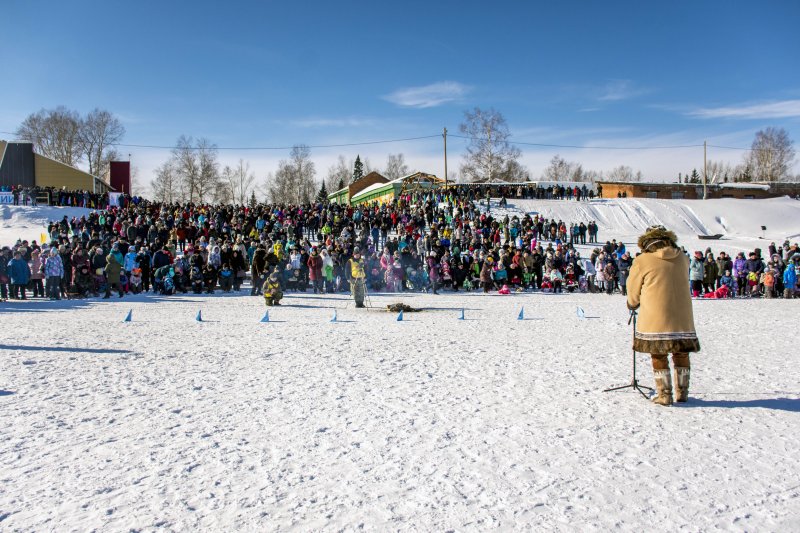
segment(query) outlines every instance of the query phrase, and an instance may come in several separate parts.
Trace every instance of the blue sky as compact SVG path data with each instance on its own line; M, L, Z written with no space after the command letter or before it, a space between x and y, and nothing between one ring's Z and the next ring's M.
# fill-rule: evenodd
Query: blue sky
M600 150L588 146L653 147L708 143L748 148L756 131L768 126L785 127L793 139L800 140L799 2L468 2L203 2L52 2L5 0L0 18L3 76L0 82L0 131L12 132L29 113L61 104L84 113L98 106L119 115L127 129L126 144L172 145L180 134L207 138L221 147L282 147L297 144L322 145L437 135L445 127L455 135L466 109L494 107L505 116L515 141L580 146L575 148L521 146L524 162L535 179L555 153L595 170L608 170L622 163L643 171L649 179L664 180L702 165L703 149ZM349 160L359 153L380 169L389 153L403 153L410 167L443 175L441 137L416 141L345 148L313 148L312 155L321 178L340 153ZM222 150L221 161L249 160L260 181L289 150ZM164 149L122 147L147 182L154 168L169 156ZM465 144L453 136L448 141L449 169L457 169ZM738 163L743 152L711 148L708 158Z

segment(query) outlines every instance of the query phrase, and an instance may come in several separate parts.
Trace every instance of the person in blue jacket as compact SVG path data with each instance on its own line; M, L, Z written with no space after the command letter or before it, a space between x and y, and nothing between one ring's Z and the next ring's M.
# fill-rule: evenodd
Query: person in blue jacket
M7 265L8 269L8 274L10 278L11 298L26 300L26 287L30 279L31 272L27 262L22 257L21 253L17 251Z
M795 268L800 262L800 255L796 254L793 259L793 263L789 263L786 267L783 274L784 298L793 298L797 289L797 273Z

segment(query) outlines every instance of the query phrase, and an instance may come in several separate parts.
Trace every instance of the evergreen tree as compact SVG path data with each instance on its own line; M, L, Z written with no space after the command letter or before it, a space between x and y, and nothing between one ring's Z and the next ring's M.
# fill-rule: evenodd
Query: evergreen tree
M692 173L691 174L690 183L695 183L693 184L701 183L701 180L698 173L696 169L693 169Z
M252 190L250 199L248 204L251 209L256 207L258 203L254 190L253 192Z
M321 187L318 193L316 198L318 202L323 202L327 200L328 194L325 182L323 179Z
M363 165L360 159L360 155L357 156L354 166L353 176L352 183L354 183L364 177L363 171L364 173Z
M337 187L337 191L342 189L345 188L345 184L343 179L341 177L340 179Z

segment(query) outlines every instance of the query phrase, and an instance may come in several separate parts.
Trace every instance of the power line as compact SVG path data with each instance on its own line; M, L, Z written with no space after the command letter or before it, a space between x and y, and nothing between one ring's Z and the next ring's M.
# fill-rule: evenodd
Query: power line
M407 138L357 142L336 144L316 145L305 145L309 148L331 148L361 146L368 145L385 144L418 140L435 138L439 138L441 134L432 135ZM114 143L109 143L109 146L113 146L129 148L171 149L190 149L194 150L201 149L200 147L189 146L179 147L175 146L153 145ZM297 145L290 146L270 147L212 147L217 150L238 150L242 151L246 150L250 151L269 150L290 150ZM0 133L15 135L13 132L0 131Z
M749 148L733 147L714 145L709 144L708 147L712 147L722 149L726 149L744 151L757 151L770 152L777 151L779 150L768 148Z
M513 145L555 148L614 150L663 150L693 148L703 147L703 144L648 146L597 146L575 145L543 143L509 140L508 143ZM441 137L441 134L395 139L340 143L336 144L305 145L312 149L337 148L396 143L437 138ZM289 146L268 146L214 147L214 149L222 151L234 150L245 151L267 151L290 150L298 145ZM172 150L181 148L197 150L202 148L192 146L184 147L161 145L112 143L108 145L125 148L139 148ZM768 148L748 148L713 145L709 144L708 147L743 151L759 151L770 152L776 150ZM451 137L474 141L479 141L484 139L453 134L447 134ZM16 135L16 132L0 131L1 134Z
M658 146L636 147L604 146L589 146L569 145L538 143L508 140L509 144L541 147L562 148L589 149L620 150L640 150L663 149L670 149L693 148L702 147L704 144L684 145ZM454 135L449 136L470 140L481 140L483 139L473 137Z

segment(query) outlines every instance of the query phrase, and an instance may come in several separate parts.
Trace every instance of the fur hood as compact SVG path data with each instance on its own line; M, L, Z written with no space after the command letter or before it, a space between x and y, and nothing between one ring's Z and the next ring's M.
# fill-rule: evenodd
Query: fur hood
M652 226L647 229L644 234L639 237L638 242L638 246L642 252L652 252L665 247L672 247L677 248L677 236L671 231L662 226Z

